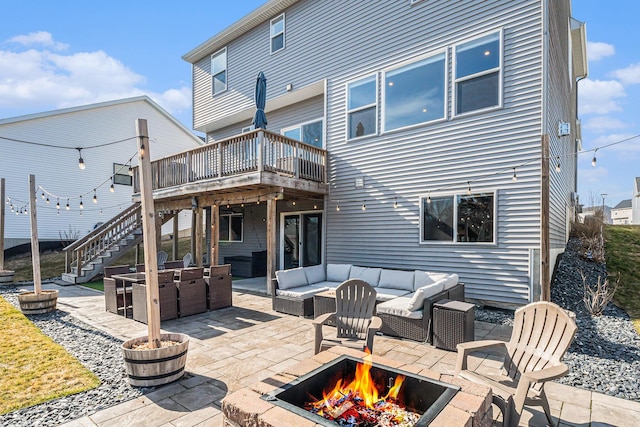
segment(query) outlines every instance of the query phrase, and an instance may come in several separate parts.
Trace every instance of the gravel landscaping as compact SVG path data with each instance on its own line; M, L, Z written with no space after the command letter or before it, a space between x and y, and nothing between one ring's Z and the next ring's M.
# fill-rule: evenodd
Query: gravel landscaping
M122 341L106 334L76 319L61 309L51 313L29 316L30 320L47 335L63 346L85 366L100 378L101 383L97 388L5 414L0 416L0 426L24 427L29 426L54 426L132 399L153 390L155 388L135 388L130 386L125 372L121 348ZM19 308L17 296L20 288L13 286L1 286L0 294L13 305Z
M552 285L551 294L552 301L576 314L578 329L576 337L563 361L570 367L570 373L557 382L629 400L640 401L640 338L627 314L612 303L608 304L601 316L591 317L583 301L583 283L581 272L587 277L587 283L595 285L599 277L606 278L606 265L584 260L578 255L579 243L578 239L571 239L559 265ZM503 310L477 309L476 319L502 324L510 325L513 321L513 313Z

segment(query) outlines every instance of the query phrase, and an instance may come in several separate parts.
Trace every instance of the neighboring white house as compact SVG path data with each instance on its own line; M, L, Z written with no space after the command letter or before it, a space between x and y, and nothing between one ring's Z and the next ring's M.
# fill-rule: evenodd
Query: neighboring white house
M578 220L583 223L586 217L593 216L600 213L603 209L602 205L599 206L583 207L581 212L578 215ZM604 215L603 222L610 225L612 216L612 209L608 206L604 205Z
M623 200L611 209L611 217L613 225L628 225L632 223L632 198Z
M153 159L201 145L203 141L147 96L126 99L106 102L4 119L0 119L0 149L1 155L0 176L6 180L6 199L5 245L7 249L30 241L30 216L24 214L28 208L28 175L36 175L36 184L46 190L37 192L38 238L44 242L82 236L132 203L132 181L127 163L133 156L133 164L137 164L135 119L140 118L147 119ZM191 215L187 212L180 215L181 228L190 227ZM83 158L86 168L79 169L79 157ZM81 193L84 210L79 208ZM94 188L97 203L93 204ZM114 192L109 191L113 180Z

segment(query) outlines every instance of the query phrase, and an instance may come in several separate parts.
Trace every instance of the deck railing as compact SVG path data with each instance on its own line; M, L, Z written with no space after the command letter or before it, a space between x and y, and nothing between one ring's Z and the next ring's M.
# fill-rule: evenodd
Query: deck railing
M153 189L161 189L207 179L228 177L249 172L266 171L283 174L298 178L324 183L326 178L327 154L325 150L263 129L259 129L156 160L152 162L152 173ZM133 193L140 193L137 165L133 170Z

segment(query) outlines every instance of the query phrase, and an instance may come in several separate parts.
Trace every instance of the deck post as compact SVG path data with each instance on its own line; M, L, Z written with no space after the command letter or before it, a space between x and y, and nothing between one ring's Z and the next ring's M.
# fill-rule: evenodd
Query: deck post
M217 144L217 175L220 179L223 175L223 171L222 170L223 166L222 151L222 145L219 141Z
M211 227L210 250L210 265L214 266L219 264L219 254L218 250L219 238L219 207L218 203L214 203L211 209L210 218Z
M203 247L202 243L203 237L203 207L198 207L195 211L196 224L195 231L195 254L194 252L195 259L195 263L197 267L203 267Z
M196 223L197 225L196 213L193 209L191 212L191 219L190 240L190 252L195 258L196 248Z
M261 172L264 170L264 161L263 157L264 145L264 132L265 131L261 130L258 132L257 145L257 153L258 171Z
M173 260L177 260L178 258L178 245L179 223L179 211L177 211L174 216L173 220L173 233L172 248L172 252Z
M37 198L36 190L35 175L31 174L29 177L29 195L30 213L31 235L31 241L32 263L34 286L34 293L37 295L41 293L42 289L40 265L39 243L37 226L36 205L36 196ZM77 271L81 271L79 266ZM2 202L4 206L4 200Z
M186 155L187 177L187 182L191 182L192 180L192 175L193 177L192 171L191 152L187 150Z
M136 125L138 144L138 154L141 203L145 266L145 280L147 301L148 341L151 348L160 348L160 318L159 295L157 267L156 219L152 188L152 179L150 157L150 142L148 136L147 121L143 119L136 119Z
M276 253L277 249L276 238L276 214L277 200L276 198L270 197L267 201L267 245L266 243L267 251L267 290L270 295L273 293L273 277L275 276L276 266Z
M5 229L4 231L5 213L5 179L1 177L0 182L0 271L4 271L4 237ZM66 259L66 252L65 257Z
M541 241L540 260L541 266L540 270L541 278L541 300L550 301L550 243L549 239L550 227L549 219L550 199L550 177L549 173L550 151L550 138L548 134L544 134L541 141L542 149L541 180Z

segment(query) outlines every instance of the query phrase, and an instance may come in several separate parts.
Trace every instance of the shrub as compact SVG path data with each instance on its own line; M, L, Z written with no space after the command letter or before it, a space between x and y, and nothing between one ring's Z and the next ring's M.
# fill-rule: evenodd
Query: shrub
M608 303L612 300L619 285L620 278L619 275L614 285L610 286L609 278L605 278L603 282L600 276L598 276L597 285L593 286L588 284L585 275L581 272L584 288L583 300L587 309L592 316L600 316Z

